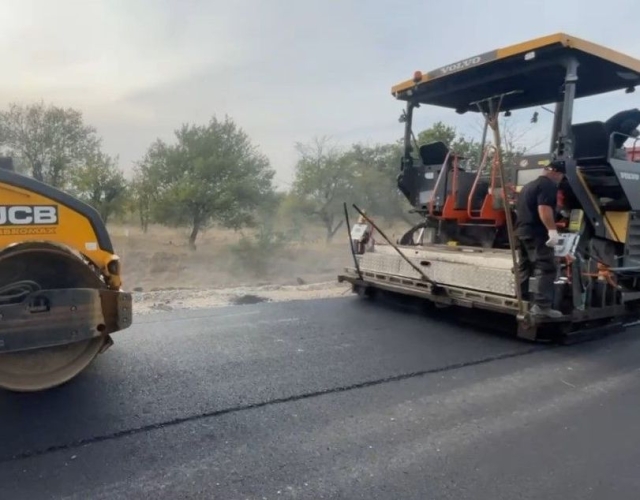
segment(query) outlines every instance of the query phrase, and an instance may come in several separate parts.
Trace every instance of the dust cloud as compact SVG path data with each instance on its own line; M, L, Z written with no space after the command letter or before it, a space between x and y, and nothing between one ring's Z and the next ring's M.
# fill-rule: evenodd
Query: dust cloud
M145 234L139 226L131 225L110 225L109 230L117 253L122 260L124 289L133 293L136 314L146 314L158 311L211 307L253 302L291 300L347 296L351 286L337 283L337 275L352 262L346 227L341 227L331 241L326 241L326 232L321 228L307 224L295 230L277 231L251 230L235 231L213 227L197 237L196 251L190 249L187 243L188 230L149 225ZM403 227L389 233L395 240Z

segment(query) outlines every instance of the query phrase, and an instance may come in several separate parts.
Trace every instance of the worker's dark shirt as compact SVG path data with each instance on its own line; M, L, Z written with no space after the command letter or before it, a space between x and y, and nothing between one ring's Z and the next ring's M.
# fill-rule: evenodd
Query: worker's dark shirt
M537 239L548 239L548 232L538 213L538 206L543 205L550 206L555 212L557 201L558 186L552 180L545 176L541 176L525 185L519 194L516 207L517 212L516 233L519 238L524 239L532 238Z

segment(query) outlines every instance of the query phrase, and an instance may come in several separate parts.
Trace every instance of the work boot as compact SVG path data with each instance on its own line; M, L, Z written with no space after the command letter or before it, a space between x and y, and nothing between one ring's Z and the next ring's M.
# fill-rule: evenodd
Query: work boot
M532 306L530 311L532 315L538 316L542 316L550 318L560 318L564 316L562 312L555 310L550 307L541 307L537 304Z

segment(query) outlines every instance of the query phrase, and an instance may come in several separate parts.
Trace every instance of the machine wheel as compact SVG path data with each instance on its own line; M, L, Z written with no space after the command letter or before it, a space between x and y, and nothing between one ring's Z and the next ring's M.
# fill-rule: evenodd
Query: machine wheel
M99 353L106 341L104 337L100 337L66 345L14 353L0 354L0 388L18 392L32 392L50 389L61 385L71 380L88 367ZM25 280L37 283L42 289L81 288L102 288L106 286L96 271L81 259L66 249L47 243L30 243L9 248L0 253L0 286Z
M376 297L377 291L375 288L369 286L353 285L353 290L358 296L365 299L372 300Z
M18 353L0 354L0 387L9 390L17 392L33 392L47 390L61 385L74 378L90 365L101 349L104 342L103 337L61 346Z

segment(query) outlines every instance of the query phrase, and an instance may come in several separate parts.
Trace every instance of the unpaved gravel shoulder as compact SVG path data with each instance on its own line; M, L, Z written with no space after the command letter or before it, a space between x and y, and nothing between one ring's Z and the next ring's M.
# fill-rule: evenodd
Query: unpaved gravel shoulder
M326 282L291 286L279 285L249 286L220 289L173 289L145 292L133 292L134 314L139 315L146 315L164 311L179 310L189 310L264 302L279 302L297 300L306 300L347 296L351 290L351 285L332 282Z

